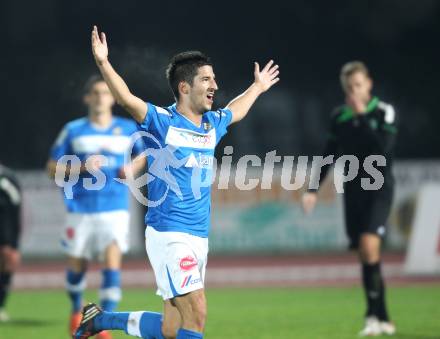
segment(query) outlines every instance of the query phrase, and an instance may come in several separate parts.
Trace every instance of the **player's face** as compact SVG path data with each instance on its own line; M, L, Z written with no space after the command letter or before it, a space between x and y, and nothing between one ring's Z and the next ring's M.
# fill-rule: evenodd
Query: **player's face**
M344 85L344 90L347 95L352 95L360 99L365 102L368 102L371 96L372 84L372 80L363 72L356 72L346 78Z
M212 66L207 65L200 67L199 66L197 75L193 78L193 84L189 91L189 97L192 105L197 112L203 113L207 111L211 110L214 98L215 92L218 88Z
M85 96L84 99L85 104L88 106L90 112L101 114L102 113L110 112L112 107L114 104L114 99L106 83L101 81L94 84L90 90Z

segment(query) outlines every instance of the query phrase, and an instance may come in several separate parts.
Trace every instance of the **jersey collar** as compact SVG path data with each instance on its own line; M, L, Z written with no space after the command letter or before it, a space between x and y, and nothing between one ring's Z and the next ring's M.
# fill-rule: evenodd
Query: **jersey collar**
M182 117L187 121L194 127L198 128L198 129L202 128L203 124L203 119L204 115L202 115L202 120L200 125L196 125L194 122L189 119L184 115L177 110L177 105L175 102L172 106L171 104L171 110L175 113Z

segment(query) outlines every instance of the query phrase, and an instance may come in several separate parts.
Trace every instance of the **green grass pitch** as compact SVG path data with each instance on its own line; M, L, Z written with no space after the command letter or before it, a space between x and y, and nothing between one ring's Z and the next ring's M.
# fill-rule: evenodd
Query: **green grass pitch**
M266 288L264 289L212 289L208 291L209 312L205 338L214 339L273 339L277 338L320 339L335 339L356 338L361 325L364 303L362 292L359 288ZM63 291L54 291L26 291L14 292L9 299L9 312L14 321L0 325L0 339L68 339L66 328L69 306L68 301ZM389 309L400 333L393 338L400 339L429 339L440 338L440 284L429 286L397 287L388 289ZM161 310L161 300L150 290L133 289L124 291L124 298L120 310ZM88 300L95 300L96 293L92 291L86 295ZM129 338L124 333L115 333L114 338Z

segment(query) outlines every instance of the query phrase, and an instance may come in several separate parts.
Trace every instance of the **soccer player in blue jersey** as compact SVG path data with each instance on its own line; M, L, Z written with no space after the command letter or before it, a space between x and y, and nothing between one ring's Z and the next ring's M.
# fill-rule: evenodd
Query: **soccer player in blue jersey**
M124 178L128 171L136 171L145 165L145 159L127 163L130 157L125 154L132 151L134 157L143 150L143 145L140 141L131 147L133 133L137 132L137 126L132 120L112 115L113 97L106 83L99 74L90 78L85 87L84 101L88 109L88 116L67 123L60 133L51 150L47 167L50 176L54 178L58 169L58 175L72 177L77 176L78 180L71 189L72 195L65 194L64 198L67 211L67 218L62 237L62 246L68 257L68 265L66 275L66 287L72 303L72 310L70 322L70 335L78 327L81 320L82 296L85 285L85 275L88 261L95 256L100 256L104 262L104 268L102 272L102 283L100 291L101 306L104 310L113 311L121 297L120 283L121 285L120 270L122 253L128 251L129 212L128 214L129 194L127 186L115 180L115 178ZM84 180L92 180L103 187L85 188ZM102 339L111 337L108 332L101 332L98 337ZM75 157L78 162L70 162L62 161L67 157Z
M163 168L162 163L174 159L165 173L158 173L148 184L149 200L163 202L149 209L146 216L146 246L148 255L155 274L159 294L164 300L164 314L149 312L132 312L120 313L103 311L93 303L83 308L83 318L74 338L87 338L103 330L123 330L129 335L144 338L203 338L207 309L204 288L204 277L207 260L210 211L210 186L203 183L212 176L212 167L215 147L227 131L228 126L244 118L257 98L279 81L278 66L271 61L262 69L255 63L254 82L245 92L233 100L223 109L212 111L214 96L218 88L210 60L200 52L183 52L173 57L167 69L167 77L176 101L174 105L164 108L148 103L133 95L121 77L115 72L108 59L108 51L105 33L100 33L95 26L92 32L92 50L97 64L117 102L125 108L139 124L141 130L148 132L151 136L147 142L147 148L156 150L154 157L148 156L149 171L156 167Z

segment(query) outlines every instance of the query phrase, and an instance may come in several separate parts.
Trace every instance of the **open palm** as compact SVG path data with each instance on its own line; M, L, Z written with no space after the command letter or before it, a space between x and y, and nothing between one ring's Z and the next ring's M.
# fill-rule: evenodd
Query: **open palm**
M106 36L104 32L102 32L99 36L98 30L96 26L94 26L91 35L91 39L92 51L96 62L100 64L107 60L108 54L108 49L107 45Z
M278 65L272 65L275 63L271 59L260 72L260 66L256 61L255 64L254 74L255 78L255 84L258 85L262 92L266 91L280 80L278 76L279 74Z

